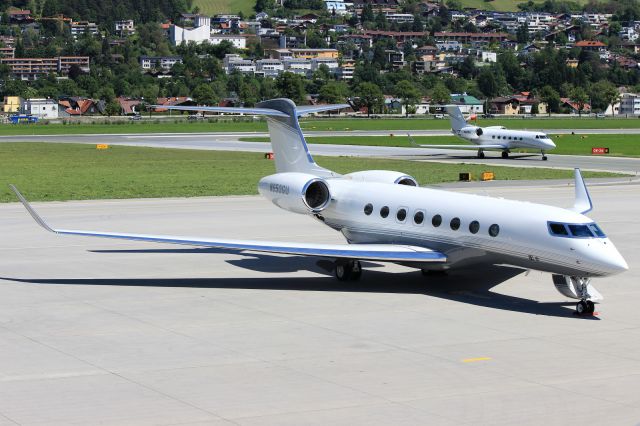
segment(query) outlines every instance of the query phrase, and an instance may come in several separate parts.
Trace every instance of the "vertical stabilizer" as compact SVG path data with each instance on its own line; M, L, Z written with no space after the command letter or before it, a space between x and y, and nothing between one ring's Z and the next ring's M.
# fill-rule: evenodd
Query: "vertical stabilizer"
M317 165L314 161L310 153L304 137L299 125L298 118L299 113L294 102L288 99L272 99L260 103L255 106L279 111L287 115L286 117L282 116L267 116L267 121L275 159L277 173L288 172L296 172L313 174L322 177L327 177L334 176L334 173Z
M459 107L455 106L446 106L446 110L449 116L452 129L456 134L464 127L468 125Z

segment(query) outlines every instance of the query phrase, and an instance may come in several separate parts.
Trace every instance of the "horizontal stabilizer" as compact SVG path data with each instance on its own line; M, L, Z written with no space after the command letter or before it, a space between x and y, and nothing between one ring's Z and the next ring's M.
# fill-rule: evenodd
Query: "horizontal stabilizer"
M86 236L170 244L175 244L227 249L242 251L249 251L332 258L382 261L408 263L443 263L447 260L446 255L431 249L415 246L388 244L314 244L291 242L259 241L227 239L212 239L208 238L117 233L109 232L58 229L50 227L37 213L15 186L9 185L27 210L38 224L48 231L63 235Z

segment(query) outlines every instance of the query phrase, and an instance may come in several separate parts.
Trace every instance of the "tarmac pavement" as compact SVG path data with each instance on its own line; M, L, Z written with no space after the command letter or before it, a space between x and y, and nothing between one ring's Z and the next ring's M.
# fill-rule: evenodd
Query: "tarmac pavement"
M590 187L595 208L592 214L628 261L631 270L618 276L593 281L605 298L595 317L574 317L574 303L555 291L549 274L497 267L451 273L448 277L423 277L420 272L399 266L367 263L360 282L340 283L315 259L54 235L40 229L18 203L0 204L0 278L0 425L71 424L343 425L576 424L638 424L640 420L640 311L635 297L640 297L640 253L636 248L640 237L640 187L636 183ZM88 201L33 203L51 224L65 228L331 243L343 241L339 234L307 217L284 212L259 197L215 197L209 198ZM534 186L498 185L494 182L455 190L567 206L573 204L573 187L538 183Z

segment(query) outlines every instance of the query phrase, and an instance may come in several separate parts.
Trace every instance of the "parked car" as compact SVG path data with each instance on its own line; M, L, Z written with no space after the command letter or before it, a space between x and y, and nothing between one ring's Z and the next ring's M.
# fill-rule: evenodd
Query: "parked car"
M604 113L597 113L596 116L596 118L604 118L606 117Z
M495 115L490 113L486 113L481 116L484 118L495 118Z
M142 120L142 116L140 114L136 114L136 115L131 116L130 115L129 120L133 121L137 121Z
M437 119L443 119L445 118L444 114L434 114L434 118Z
M201 120L205 119L204 118L202 115L192 114L194 115L189 115L187 119L190 120L196 121Z

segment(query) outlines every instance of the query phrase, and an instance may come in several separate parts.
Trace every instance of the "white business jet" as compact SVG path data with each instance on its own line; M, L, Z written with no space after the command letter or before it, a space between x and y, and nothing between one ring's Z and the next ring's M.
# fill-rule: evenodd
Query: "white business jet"
M478 149L477 158L485 158L484 150L502 150L502 158L508 158L509 154L512 149L527 149L538 150L541 152L543 160L547 160L545 152L553 149L557 146L545 133L532 131L510 130L503 126L480 127L469 124L465 119L458 106L447 106L446 109L449 115L453 134L463 139L472 143L472 145L434 145L426 144L417 146L428 148L443 149Z
M589 279L620 273L628 269L627 263L596 223L584 214L592 209L592 203L579 170L575 172L575 205L570 209L419 187L414 178L400 172L372 170L341 175L316 165L309 151L298 122L298 117L315 112L348 107L344 105L318 106L297 106L289 99L276 99L261 102L257 108L185 107L164 107L185 110L199 110L260 115L266 115L275 158L276 173L261 179L258 185L259 193L284 210L309 216L342 233L349 244L322 244L270 241L255 241L201 237L169 236L59 229L49 226L34 210L16 188L11 187L37 223L47 230L58 234L96 237L230 249L235 250L310 256L335 259L335 276L340 280L357 280L362 272L360 261L364 260L396 263L428 271L439 271L485 264L504 264L552 273L554 286L565 296L580 300L576 310L581 313L594 312L594 302L602 298L591 284Z

